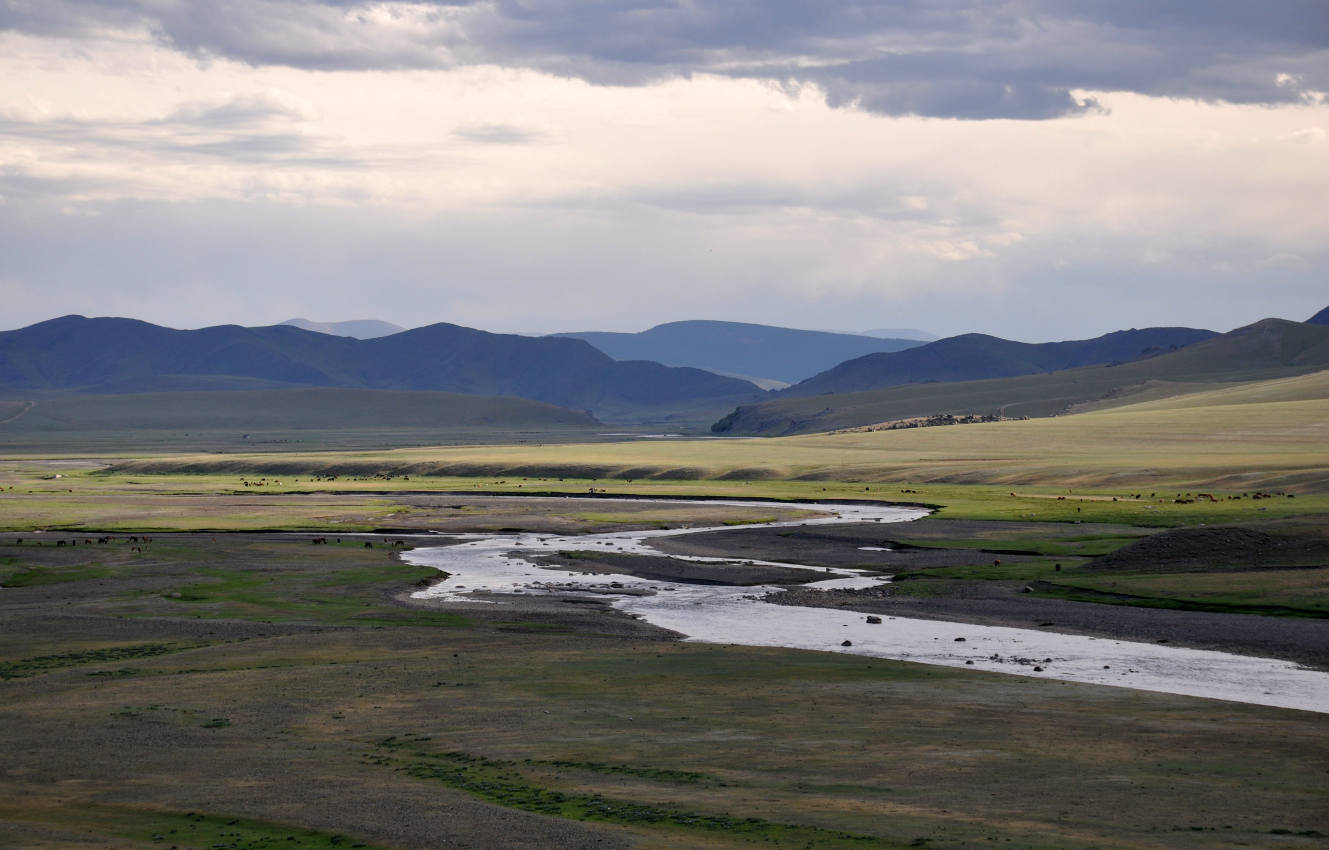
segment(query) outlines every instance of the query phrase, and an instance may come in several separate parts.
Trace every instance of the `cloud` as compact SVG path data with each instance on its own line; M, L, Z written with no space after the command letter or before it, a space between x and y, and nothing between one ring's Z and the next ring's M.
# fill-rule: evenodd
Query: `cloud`
M0 118L0 140L11 139L40 143L47 148L64 148L76 152L75 160L102 160L101 165L123 164L126 159L150 161L155 157L169 154L178 165L177 157L217 158L227 163L248 162L313 161L350 163L333 157L319 156L320 146L317 139L299 133L256 127L248 131L233 131L220 134L181 132L184 122L178 119L152 120L139 122L87 119L63 116L36 121ZM197 127L207 128L206 120Z
M930 1L871 4L622 0L594 3L340 3L303 0L0 1L0 72L10 84L0 98L0 289L12 323L71 311L137 315L169 324L278 321L322 302L404 323L443 319L491 329L541 332L590 327L621 328L700 316L828 327L921 326L937 332L983 330L1037 340L1150 323L1235 325L1273 308L1297 318L1323 306L1326 224L1324 58L1313 7L1274 3L1242 19L1239 4Z
M334 203L354 192L352 185L333 185L323 176L332 173L354 174L369 170L374 151L354 149L315 125L313 107L293 95L271 89L179 102L154 115L69 112L34 109L0 109L0 197L20 200L59 199L64 205L128 197L181 200L195 197L300 196Z
M1329 5L1320 0L1063 0L897 0L891 3L793 0L489 0L485 2L355 2L351 0L214 0L205 4L172 0L9 0L0 6L0 27L36 34L88 37L108 28L139 29L173 48L203 59L219 57L256 65L328 70L443 68L482 64L526 68L601 84L634 85L702 73L758 79L789 87L816 86L832 103L885 114L940 117L1042 119L1096 110L1097 104L1077 91L1126 91L1158 96L1264 104L1314 102L1329 88Z
M453 136L468 142L483 144L512 145L521 145L543 142L547 137L545 133L537 129L502 123L483 123L459 126L453 132Z
M1293 132L1280 137L1280 141L1287 141L1302 144L1316 144L1325 142L1329 136L1323 128L1317 127L1310 127L1297 130Z
M673 319L718 318L795 326L861 328L895 317L939 333L981 331L1033 341L1091 336L1123 327L1171 324L1228 329L1278 311L1297 319L1323 306L1324 248L1312 246L1304 265L1284 256L1256 270L1233 253L1237 281L1221 286L1188 255L1155 267L1135 261L1130 237L1090 240L1044 234L1000 252L957 233L931 242L845 221L814 230L797 210L759 225L654 208L620 206L609 216L593 210L516 212L479 209L411 217L358 207L312 209L250 202L121 202L102 205L99 216L70 216L57 206L40 202L0 206L0 291L7 299L6 328L69 313L132 316L179 328L224 323L269 324L333 303L343 317L379 317L409 326L444 321L499 331L538 333L591 328L635 330ZM1046 259L1061 241L1066 262L1054 270Z
M317 111L307 101L276 90L224 95L205 101L193 101L178 105L162 120L162 124L187 125L195 127L227 130L279 122L307 122L317 119Z

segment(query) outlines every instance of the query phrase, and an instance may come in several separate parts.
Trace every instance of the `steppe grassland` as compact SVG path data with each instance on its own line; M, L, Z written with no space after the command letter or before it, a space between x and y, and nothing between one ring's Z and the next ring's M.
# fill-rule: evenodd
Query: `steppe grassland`
M372 576L414 578L415 569L393 564L386 550L234 535L199 535L194 544L140 554L125 546L46 549L74 575L80 559L115 559L110 583L19 588L28 607L24 640L7 647L38 656L29 629L65 641L64 652L42 665L10 663L0 717L10 754L0 785L0 842L56 847L215 847L215 830L195 836L189 823L202 814L232 842L258 818L279 841L317 829L334 845L447 846L450 829L483 846L504 846L504 815L485 806L561 815L651 847L969 847L993 840L1021 848L1228 847L1235 842L1316 844L1329 731L1313 714L819 653L677 643L643 634L616 638L589 614L556 626L525 611L495 607L427 618L392 604ZM560 846L556 823L525 821L527 846ZM96 640L102 617L124 614L120 641ZM199 582L217 569L250 577L256 584Z
M337 833L390 846L428 846L432 829L486 830L521 808L598 819L604 834L656 847L789 846L973 846L992 840L1020 847L1133 847L1320 846L1329 741L1318 715L814 653L606 637L591 620L555 626L527 615L413 613L390 600L422 575L375 548L205 536L193 547L61 551L71 563L24 588L35 632L11 635L2 659L18 669L67 664L8 682L1 716L13 758L0 783L0 839L49 846L161 847L157 833L178 841L200 815L239 834L306 835L315 843ZM15 530L48 527L319 529L552 526L574 530L621 527L635 509L643 525L755 520L772 514L711 506L492 506L472 511L412 491L546 491L902 500L944 505L941 516L1182 524L1327 512L1329 495L1314 471L1326 465L1321 415L1285 401L1236 407L1123 411L1036 422L762 440L154 459L110 474L28 458L0 462L5 525ZM1292 479L1297 498L1178 503L1133 495L1161 480L1184 490L1231 481L1233 493ZM122 617L119 640L93 639L70 613ZM400 476L412 464L450 464L461 455L475 476ZM254 623L244 640L209 638L210 616ZM929 469L954 459L945 476L889 479L901 469ZM424 832L410 833L391 812L417 812ZM983 477L1030 463L1018 484ZM311 793L330 782L339 790L335 807ZM641 478L704 469L711 478ZM664 805L688 823L655 821ZM339 470L337 481L311 481L313 473ZM290 463L285 472L262 472L264 462ZM172 622L179 636L148 635ZM1229 466L1213 477L1214 452ZM841 838L840 829L876 839Z
M279 477L300 477L322 472L349 476L377 472L404 475L532 478L706 480L708 491L723 481L825 481L861 483L904 482L1079 487L1263 489L1290 488L1298 492L1329 491L1329 397L1250 401L1250 388L1234 402L1221 391L1176 399L1065 417L919 429L842 433L770 439L660 441L642 440L596 444L478 446L405 449L383 452L336 452L168 457L125 464L127 471L260 472ZM1305 382L1283 394L1318 392L1320 382ZM1264 390L1277 398L1278 387Z
M423 526L439 514L407 503L400 493L426 491L515 493L547 492L803 499L866 498L944 506L941 516L962 518L1076 520L1162 526L1329 512L1329 399L1314 397L1327 382L1319 375L1227 390L1176 399L1060 418L892 431L859 432L774 439L647 441L562 445L505 445L276 454L169 455L50 461L16 457L0 463L4 527L321 529ZM1259 502L1224 498L1261 490L1295 494ZM1213 493L1219 502L1177 503L1179 496Z

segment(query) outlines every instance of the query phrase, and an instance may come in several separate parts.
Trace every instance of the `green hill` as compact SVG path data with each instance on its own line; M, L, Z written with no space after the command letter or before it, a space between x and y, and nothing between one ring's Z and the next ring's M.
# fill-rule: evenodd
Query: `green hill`
M1244 382L1299 375L1329 368L1329 327L1269 319L1166 354L1117 365L1086 367L1043 374L989 380L902 385L873 391L777 399L740 407L712 427L719 434L775 436L874 426L940 414L1010 417L1040 417L1177 396Z

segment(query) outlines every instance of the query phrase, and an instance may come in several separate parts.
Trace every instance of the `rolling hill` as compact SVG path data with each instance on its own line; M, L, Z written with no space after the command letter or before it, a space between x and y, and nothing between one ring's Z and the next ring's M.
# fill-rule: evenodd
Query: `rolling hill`
M610 356L620 360L649 360L675 366L688 366L728 375L743 377L760 383L781 385L799 381L846 360L874 352L900 351L921 344L914 339L885 339L853 334L803 330L735 322L695 320L662 324L639 333L583 332L554 335L584 340Z
M901 351L871 354L844 362L777 393L781 396L809 396L827 393L857 392L904 384L938 381L966 381L1050 372L1082 366L1131 360L1180 348L1215 336L1212 331L1183 328L1150 328L1115 332L1094 339L1033 344L1012 341L981 334L968 334L945 339Z
M443 323L369 340L326 335L288 326L253 328L222 326L193 330L174 330L131 319L68 316L0 334L0 394L39 393L111 393L200 390L244 390L314 387L441 391L492 396L514 396L594 413L597 417L620 421L651 420L689 412L717 411L760 395L757 386L697 369L667 367L654 362L618 362L580 340L495 334Z
M1329 325L1329 307L1326 307L1307 320L1307 323L1323 325Z
M773 436L867 427L889 427L889 423L941 414L997 416L1007 418L1048 416L1183 395L1248 382L1301 375L1329 368L1329 327L1270 319L1164 354L1117 365L1083 367L1061 371L986 380L907 384L861 392L787 397L739 407L712 427L720 434Z

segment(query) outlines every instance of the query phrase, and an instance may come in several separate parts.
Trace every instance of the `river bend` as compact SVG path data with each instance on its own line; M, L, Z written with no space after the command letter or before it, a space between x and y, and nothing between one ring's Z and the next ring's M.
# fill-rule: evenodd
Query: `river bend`
M1290 662L1211 651L1033 630L884 616L881 623L867 623L867 615L844 610L773 605L758 598L781 588L685 584L624 575L585 574L537 565L527 558L570 549L662 555L650 545L655 538L733 529L726 527L626 531L570 536L539 534L476 534L455 545L419 548L402 554L405 561L446 571L450 577L413 596L454 601L485 601L471 594L587 593L601 595L618 608L694 641L840 652L936 665L953 666L1329 713L1329 673L1302 668ZM766 527L858 522L904 522L927 515L923 509L869 504L778 503L780 507L821 512L816 518L770 523ZM850 588L877 585L885 579L852 570L805 566L828 578L802 586L813 588ZM709 501L696 504L770 507L772 502ZM683 560L720 563L726 559L671 556ZM678 505L679 500L661 500L659 504Z

